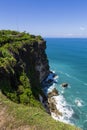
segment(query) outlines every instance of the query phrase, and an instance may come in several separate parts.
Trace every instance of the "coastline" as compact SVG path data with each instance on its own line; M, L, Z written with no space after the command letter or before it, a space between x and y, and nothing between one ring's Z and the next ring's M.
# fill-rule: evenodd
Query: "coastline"
M71 108L69 104L68 105L65 99L61 93L56 89L56 85L58 82L58 75L56 75L54 71L50 71L49 75L45 78L45 81L44 79L42 83L43 89L43 90L47 98L47 101L45 102L43 103L43 99L40 97L41 104L42 102L44 107L45 107L47 112L50 113L51 117L57 121L64 122L64 123L74 125L74 124L70 119L72 116L74 112L72 108Z

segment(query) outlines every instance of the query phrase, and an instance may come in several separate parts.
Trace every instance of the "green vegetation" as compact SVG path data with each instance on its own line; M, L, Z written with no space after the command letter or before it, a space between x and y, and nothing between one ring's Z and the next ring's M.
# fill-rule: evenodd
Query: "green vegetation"
M31 35L28 33L24 32L20 32L8 30L1 30L0 33L0 46L4 45L4 44L8 43L12 44L12 43L17 41L17 42L21 41L22 43L26 41L30 43L32 43L34 41L39 41L43 40L41 36L40 35L38 36Z
M0 129L4 129L9 130L20 128L22 130L28 126L28 130L76 130L78 129L74 127L66 124L54 121L45 111L42 105L38 100L39 99L39 95L40 93L43 97L45 95L44 94L41 88L38 72L36 72L35 67L35 59L36 52L39 52L38 45L39 42L43 42L43 40L41 36L36 36L23 32L19 33L21 32L6 30L1 30L0 33L0 117L2 121L0 125Z

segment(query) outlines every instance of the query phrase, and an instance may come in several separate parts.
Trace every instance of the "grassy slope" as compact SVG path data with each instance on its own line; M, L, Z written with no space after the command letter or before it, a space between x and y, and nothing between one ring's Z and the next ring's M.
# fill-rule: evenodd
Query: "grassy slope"
M40 108L34 107L25 106L21 104L20 105L13 102L8 99L0 92L0 129L13 130L78 130L80 129L76 128L73 126L68 125L63 123L57 122L50 117L45 111Z

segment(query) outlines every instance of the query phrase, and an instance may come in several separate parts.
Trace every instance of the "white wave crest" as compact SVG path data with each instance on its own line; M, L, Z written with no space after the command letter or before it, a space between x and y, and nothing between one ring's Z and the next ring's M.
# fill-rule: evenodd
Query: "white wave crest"
M79 107L83 106L84 103L81 99L77 98L75 100L75 104Z
M55 99L57 110L58 108L58 111L62 113L62 117L61 115L58 116L53 113L51 113L52 117L56 120L58 120L62 122L69 123L71 123L72 124L70 120L70 119L72 116L74 112L72 108L69 106L65 100L65 98L61 95L53 97Z
M52 92L52 91L55 87L55 83L52 84L54 85L52 85L48 88L47 89L47 93Z

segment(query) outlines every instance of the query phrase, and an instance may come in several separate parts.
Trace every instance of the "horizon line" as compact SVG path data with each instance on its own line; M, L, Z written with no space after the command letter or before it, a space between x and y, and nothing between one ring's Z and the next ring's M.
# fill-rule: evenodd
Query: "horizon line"
M46 37L45 36L42 38L69 38L72 39L70 38L75 39L76 38L76 39L80 38L83 39L87 39L87 37L55 37L46 36Z

